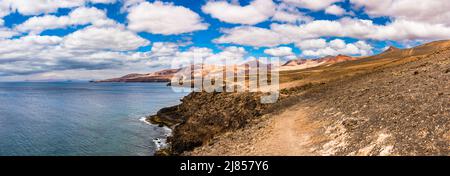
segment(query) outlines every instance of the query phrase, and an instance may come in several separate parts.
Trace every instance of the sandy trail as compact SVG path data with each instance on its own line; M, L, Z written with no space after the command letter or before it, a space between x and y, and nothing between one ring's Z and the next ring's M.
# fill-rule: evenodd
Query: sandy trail
M287 109L282 113L272 116L268 119L263 124L254 126L250 128L234 132L220 137L214 143L198 148L192 152L186 153L187 155L228 156L308 156L319 155L316 151L319 145L325 138L323 138L320 131L322 128L320 122L311 120L308 117L308 112L312 111L312 109L302 105L298 105Z
M220 136L213 142L208 145L203 146L185 154L185 155L218 156L311 156L320 155L321 146L328 138L323 135L323 123L319 121L310 119L308 113L314 112L313 108L300 104L285 110L279 114L272 115L258 125L257 125Z
M314 151L314 144L317 142L319 131L318 123L314 123L307 118L307 108L301 107L295 107L289 109L277 116L271 122L268 128L263 130L270 130L270 134L267 138L257 141L253 146L255 150L251 154L258 155L281 156L301 156L316 155Z

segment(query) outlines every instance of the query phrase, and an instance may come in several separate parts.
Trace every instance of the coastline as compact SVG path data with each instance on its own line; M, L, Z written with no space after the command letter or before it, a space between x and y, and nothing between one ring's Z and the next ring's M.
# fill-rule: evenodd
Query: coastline
M301 86L294 89L282 89L282 95L276 103L272 104L260 104L260 97L265 94L245 92L243 93L218 93L192 92L186 96L181 100L181 104L160 109L156 114L145 117L145 122L161 127L171 129L171 135L167 137L167 147L156 151L154 156L189 155L194 151L199 148L213 144L215 139L225 134L232 135L237 132L244 129L251 128L264 124L268 117L281 113L284 110L294 105L298 102L296 94L300 90L305 91L325 84L309 84L306 86Z
M261 104L259 99L262 94L258 93L218 93L192 92L181 100L181 104L174 106L160 109L155 115L148 116L146 119L147 122L162 127L166 127L172 129L172 135L167 138L168 147L157 151L155 155L159 156L176 155L181 155L185 152L191 151L196 148L208 144L212 139L218 135L235 130L240 129L254 122L263 115L268 113L270 105Z
M161 118L158 114L161 114L161 110L167 109L168 108L175 107L177 106L173 106L169 107L166 107L159 110L158 110L157 114L152 115L145 117L141 118L140 120L147 124L152 125L156 125L160 128L165 128L169 131L165 137L165 139L160 139L158 138L153 140L156 146L156 150L155 151L154 156L168 156L173 155L170 149L172 147L171 146L168 140L173 134L174 129L175 131L175 125L177 125L181 123L177 123L169 119Z
M165 138L157 138L153 139L154 144L156 145L156 150L154 151L158 151L168 147L167 138L168 137L172 135L172 131L174 131L170 128L165 126L161 127L160 127L161 129L162 127L165 132ZM153 124L147 120L147 117L143 117L139 119L142 122L146 123L148 125L156 125L154 124Z

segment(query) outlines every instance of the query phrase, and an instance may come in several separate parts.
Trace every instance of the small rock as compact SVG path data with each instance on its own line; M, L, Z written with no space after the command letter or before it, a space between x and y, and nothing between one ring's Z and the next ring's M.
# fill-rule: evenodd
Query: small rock
M415 71L414 74L414 75L418 75L419 73L419 71Z
M351 120L346 120L341 123L348 129L352 129L356 128L356 127L358 123L358 121L350 119Z

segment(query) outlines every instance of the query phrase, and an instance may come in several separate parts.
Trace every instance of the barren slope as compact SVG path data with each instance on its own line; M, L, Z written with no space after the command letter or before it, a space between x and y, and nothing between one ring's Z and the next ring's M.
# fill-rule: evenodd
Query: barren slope
M282 79L288 89L284 92L290 101L296 101L295 105L287 107L283 113L266 115L261 122L243 129L217 137L207 145L185 154L192 155L450 155L450 53L448 42L439 41L428 44L412 49L396 51L356 61L337 64L327 68L323 67L282 73Z

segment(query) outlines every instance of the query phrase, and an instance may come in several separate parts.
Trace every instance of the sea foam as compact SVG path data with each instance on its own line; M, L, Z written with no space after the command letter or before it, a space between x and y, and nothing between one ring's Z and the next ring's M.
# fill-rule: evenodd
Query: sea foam
M167 138L168 137L172 135L172 130L166 126L162 127L162 128L164 132L164 138L157 138L153 139L153 141L156 147L156 151L157 150L163 149L168 147ZM152 124L146 120L147 118L145 117L141 117L139 120L149 125L153 125L152 126L155 124Z

